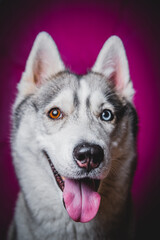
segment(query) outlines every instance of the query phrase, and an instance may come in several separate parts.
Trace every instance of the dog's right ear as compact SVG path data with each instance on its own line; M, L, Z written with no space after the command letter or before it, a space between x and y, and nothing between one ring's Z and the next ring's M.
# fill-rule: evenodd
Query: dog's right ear
M50 35L45 32L40 32L36 38L29 56L26 65L25 71L22 76L22 78L18 86L19 92L24 95L28 95L34 93L37 88L39 87L52 76L60 72L65 70L65 67L63 62L61 59L59 52L55 43L51 37Z

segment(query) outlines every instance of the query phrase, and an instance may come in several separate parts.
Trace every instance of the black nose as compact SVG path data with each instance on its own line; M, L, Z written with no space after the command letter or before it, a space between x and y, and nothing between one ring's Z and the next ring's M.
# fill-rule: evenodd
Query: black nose
M102 148L98 145L86 143L84 143L77 145L74 149L73 154L74 158L76 161L79 167L84 168L89 172L91 170L98 167L103 160L104 156L104 153Z

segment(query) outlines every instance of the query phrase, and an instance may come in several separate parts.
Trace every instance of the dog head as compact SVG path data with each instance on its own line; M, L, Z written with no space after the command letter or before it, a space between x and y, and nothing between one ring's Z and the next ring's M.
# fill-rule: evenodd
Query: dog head
M73 74L66 69L54 42L47 33L42 32L37 37L34 44L26 65L26 68L18 87L19 92L14 107L14 130L15 142L14 147L18 152L22 151L32 155L35 161L39 160L43 167L41 171L46 171L48 174L48 178L53 178L52 170L54 174L54 180L62 191L66 209L73 220L77 221L86 222L92 219L96 214L99 208L100 202L100 196L98 192L99 182L114 172L118 171L116 161L123 163L124 159L132 157L134 150L133 146L135 140L133 124L134 119L132 118L134 110L132 103L134 92L131 80L129 74L128 62L122 42L118 37L114 36L108 39L101 50L93 67L88 74L81 76Z

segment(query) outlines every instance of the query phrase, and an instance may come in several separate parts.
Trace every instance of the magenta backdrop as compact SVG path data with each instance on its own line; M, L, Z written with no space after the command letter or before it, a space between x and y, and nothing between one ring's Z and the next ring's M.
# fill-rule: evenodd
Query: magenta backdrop
M0 108L1 115L0 122L1 129L0 134L0 178L1 189L0 202L1 210L0 221L1 239L5 239L6 230L11 220L18 190L18 185L11 161L11 157L9 144L10 124L10 114L11 106L14 100L16 91L16 84L19 80L25 65L25 63L36 35L41 31L46 31L51 34L57 45L65 63L70 69L77 73L85 73L87 69L93 65L98 53L106 39L112 35L117 35L123 40L129 61L130 73L136 90L135 103L139 115L138 158L138 165L132 190L134 202L137 224L137 232L136 239L158 239L158 223L156 219L160 213L159 201L160 165L160 109L159 105L160 91L159 69L160 41L159 27L160 19L157 5L151 5L145 1L129 1L125 0L121 1L97 1L48 1L32 1L5 1L1 0L0 5Z

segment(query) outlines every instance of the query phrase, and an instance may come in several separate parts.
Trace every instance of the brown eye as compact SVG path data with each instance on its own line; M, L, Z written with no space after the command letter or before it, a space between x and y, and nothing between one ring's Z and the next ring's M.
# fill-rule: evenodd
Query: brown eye
M49 111L48 115L51 119L55 119L53 120L59 119L63 117L62 113L59 108L53 108Z

